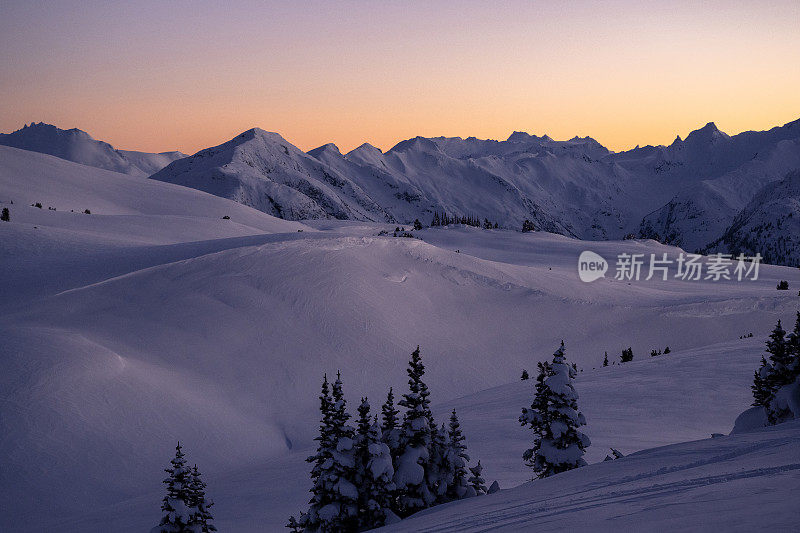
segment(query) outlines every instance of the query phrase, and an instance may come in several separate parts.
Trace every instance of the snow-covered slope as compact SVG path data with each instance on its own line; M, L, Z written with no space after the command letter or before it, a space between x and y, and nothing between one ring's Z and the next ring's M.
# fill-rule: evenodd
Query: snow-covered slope
M782 180L766 184L735 218L720 240L711 246L712 250L737 254L742 253L752 255L757 251L762 254L766 262L800 267L800 171L792 171Z
M0 145L8 146L47 154L85 165L137 176L148 176L175 160L187 156L179 152L150 153L119 150L107 143L95 140L87 133L78 129L63 130L45 123L33 123L9 134L0 134Z
M748 383L761 352L759 342L778 318L792 317L798 303L792 291L775 291L778 279L800 285L800 271L786 267L764 266L758 281L616 281L610 277L586 285L577 278L577 258L587 247L612 260L619 252L676 255L680 250L651 241L582 241L552 234L454 227L423 230L413 239L378 235L396 225L322 219L303 224L278 219L232 201L192 189L89 167L31 151L0 146L0 203L11 210L11 222L0 222L0 420L3 436L0 440L0 529L4 531L140 531L152 526L158 514L163 469L178 438L206 476L221 531L280 530L288 514L302 509L308 487L306 458L316 428L318 388L322 373L341 370L350 403L367 394L377 406L391 384L402 391L408 354L420 343L437 414L455 405L462 411L470 447L486 466L486 475L507 487L528 475L519 459L524 434L515 421L530 387L515 380L564 339L571 359L583 368L578 386L585 399L591 438L626 451L671 443L726 429L748 401ZM637 356L633 364L594 371L606 350L611 357L629 345ZM250 153L250 141L280 149L280 141L255 131L241 154ZM709 408L696 398L712 387L719 407ZM650 360L643 355L669 344L674 354ZM294 154L291 160L314 167L320 159ZM757 339L735 340L751 330Z
M127 243L141 241L158 244L263 233L284 232L307 228L301 224L275 218L237 203L191 189L138 178L123 174L74 163L55 157L35 152L0 146L0 205L9 208L12 221L26 224L26 231L37 225L38 229L100 235ZM13 224L2 228L8 231L23 227ZM32 207L39 202L43 208ZM92 216L83 214L88 209Z
M795 531L800 513L793 503L800 488L800 423L793 422L751 433L684 443L648 450L616 460L592 465L491 495L474 498L434 508L381 531L445 532L530 531L612 532L623 531L705 531L716 530L732 532L775 531Z
M173 442L179 438L215 488L221 525L236 532L278 527L306 498L304 458L315 429L317 388L322 372L342 371L348 396L381 398L390 384L402 388L407 353L421 343L434 398L440 402L513 380L534 358L547 356L561 337L567 339L574 360L587 369L599 363L604 349L613 353L630 344L638 355L667 344L678 350L730 339L749 329L764 330L791 310L794 301L773 289L778 278L798 279L794 270L766 266L760 281L746 284L673 282L628 284L607 280L585 285L578 281L574 266L585 243L556 235L462 229L422 231L423 240L373 236L381 226L320 222L317 232L249 236L183 244L120 246L124 232L110 216L105 240L92 238L54 219L48 229L14 221L0 225L0 266L5 274L0 331L2 338L4 425L3 456L9 459L1 473L4 530L48 530L106 530L110 514L116 531L142 530L156 515L161 471ZM601 253L676 251L651 242L596 242ZM27 180L13 180L18 195L27 190ZM51 502L43 515L40 501ZM152 186L182 189L152 181Z

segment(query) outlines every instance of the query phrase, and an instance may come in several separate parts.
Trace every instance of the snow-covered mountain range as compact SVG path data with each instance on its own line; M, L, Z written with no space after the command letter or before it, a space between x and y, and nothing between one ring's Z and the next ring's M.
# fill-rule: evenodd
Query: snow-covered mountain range
M613 154L592 138L574 138L563 142L515 131L506 141L419 136L399 143L385 153L367 143L344 155L331 143L305 153L278 135L254 128L227 142L166 166L151 178L192 187L235 200L279 217L294 219L330 218L409 223L418 218L427 225L435 212L486 218L502 227L517 228L528 218L539 229L587 239L613 239L632 234L655 239L693 251L706 247L724 234L737 214L765 185L783 178L790 171L800 168L800 120L762 132L746 132L730 137L710 123L668 146L649 146ZM785 259L800 260L800 253L792 251Z
M517 229L529 218L537 229L592 240L617 239L632 235L679 246L690 252L713 249L725 253L739 250L722 236L731 232L735 216L767 186L800 168L800 120L767 130L728 136L711 123L666 146L646 146L615 154L590 137L556 141L548 137L514 131L506 141L438 137L406 139L385 152L366 143L344 155L333 143L304 152L276 133L253 128L224 143L187 157L177 151L155 154L117 150L79 130L63 130L44 124L32 124L10 134L0 134L0 144L47 153L80 163L186 186L224 197L284 219L295 220L330 218L408 224L418 218L427 226L436 212L485 219L502 227ZM769 257L785 264L800 264L800 251L790 238L787 250ZM749 249L766 256L769 246L753 238ZM782 226L774 229L778 238L784 238Z
M8 134L0 134L0 145L8 146L47 154L85 165L137 176L149 176L175 160L187 156L178 151L155 153L119 150L105 142L95 140L87 133L78 129L63 130L55 126L43 123L32 123L18 130Z

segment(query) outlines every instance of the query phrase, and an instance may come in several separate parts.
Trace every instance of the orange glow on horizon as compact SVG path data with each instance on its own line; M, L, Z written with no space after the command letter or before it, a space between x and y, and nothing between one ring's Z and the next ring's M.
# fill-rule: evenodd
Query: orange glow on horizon
M252 126L275 131L305 151L331 141L345 153L366 141L384 150L411 136L472 136L502 140L516 130L562 139L589 135L616 152L644 144L667 144L712 120L726 133L767 129L800 118L800 31L800 3L778 2L758 6L741 2L672 3L646 2L570 3L567 7L540 2L382 3L347 1L288 5L243 1L228 7L209 2L146 2L109 2L90 8L57 9L26 5L10 6L0 26L0 87L6 104L0 107L0 132L10 132L33 120L80 128L118 148L147 151L180 150L187 153L222 143Z

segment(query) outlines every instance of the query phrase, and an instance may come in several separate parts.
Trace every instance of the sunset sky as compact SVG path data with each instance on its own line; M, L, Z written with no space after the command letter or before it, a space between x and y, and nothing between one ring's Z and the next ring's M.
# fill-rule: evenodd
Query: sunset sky
M10 132L30 121L45 121L63 128L79 127L119 148L152 151L180 150L191 154L255 126L278 132L305 151L330 141L347 151L367 141L385 150L406 137L440 135L504 139L516 129L563 139L588 134L615 151L641 144L666 144L711 120L727 133L770 128L800 117L800 1L722 2L606 1L602 2L470 1L282 1L53 1L0 0L0 132Z

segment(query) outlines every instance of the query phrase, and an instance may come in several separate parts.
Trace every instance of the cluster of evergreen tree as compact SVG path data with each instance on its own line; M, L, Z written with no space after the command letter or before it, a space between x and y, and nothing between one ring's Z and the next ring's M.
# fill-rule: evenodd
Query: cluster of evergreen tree
M163 514L158 525L152 529L150 533L206 533L216 531L210 509L214 503L206 499L205 490L206 486L196 465L192 468L188 467L180 442L176 447L176 453L169 467L164 470L170 475L163 481L167 488L167 494L163 497L161 509Z
M530 232L535 231L535 228L533 224L530 220L526 219L523 221L522 228L522 232Z
M630 347L622 350L621 357L621 361L622 363L627 362L629 362L633 360L633 355L632 348Z
M561 345L554 354L552 362L539 362L533 402L529 408L523 408L519 420L521 425L530 427L534 434L533 446L524 452L523 457L527 465L531 467L538 479L583 466L587 464L583 457L585 450L590 444L590 439L577 428L586 424L585 418L579 410L577 405L578 395L572 383L577 374L574 367L565 362L565 350L563 340Z
M762 357L760 367L755 373L752 388L754 399L753 405L764 407L769 423L776 424L800 416L800 413L793 412L791 408L792 396L800 396L800 312L797 312L794 330L787 335L779 321L771 333L766 343L768 358Z
M440 226L446 226L454 224L459 224L477 227L482 227L485 229L499 228L497 222L492 223L485 217L481 223L480 217L474 216L451 216L444 212L440 213L435 211L431 224L431 227Z
M4 221L6 222L10 221L10 213L8 208L6 207L5 206L0 214L0 221Z
M480 463L468 473L467 464L469 460L456 410L452 412L448 425L437 426L430 410L429 390L423 379L425 370L418 347L412 354L407 371L409 390L397 404L406 409L401 419L391 387L381 410L380 423L377 414L371 419L369 401L363 397L358 408L358 421L355 427L350 425L340 374L331 387L325 375L320 396L321 418L316 453L306 460L311 463L312 495L307 512L290 518L287 527L296 532L319 532L364 531L395 522L416 512L440 503L486 493Z

